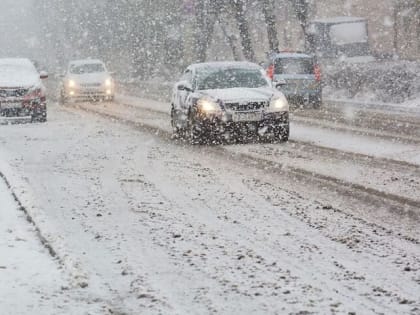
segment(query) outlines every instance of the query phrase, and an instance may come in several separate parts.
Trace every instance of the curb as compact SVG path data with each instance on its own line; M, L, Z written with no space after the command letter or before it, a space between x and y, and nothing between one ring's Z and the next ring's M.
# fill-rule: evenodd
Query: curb
M43 218L43 214L40 210L35 208L27 198L23 195L25 191L27 192L25 185L19 181L19 180L8 174L9 165L0 160L0 179L3 180L12 196L18 205L18 209L24 213L26 219L35 229L36 234L41 243L48 251L52 258L56 259L63 268L66 269L70 279L70 284L75 287L84 288L88 286L88 277L81 269L77 260L72 259L69 253L66 253L65 249L66 247L64 243L59 244L59 242L53 239L53 235L58 235L58 231L52 231L52 229L47 233L48 229L43 222L46 222L46 218ZM20 189L21 193L18 192Z

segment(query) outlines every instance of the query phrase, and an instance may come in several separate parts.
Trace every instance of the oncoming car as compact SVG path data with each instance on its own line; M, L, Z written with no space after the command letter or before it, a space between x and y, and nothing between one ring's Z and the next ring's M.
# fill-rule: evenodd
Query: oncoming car
M210 143L214 138L229 139L245 136L256 136L266 139L287 141L289 137L289 105L287 100L281 92L274 88L265 73L263 68L255 64L246 62L215 62L209 63L193 64L186 69L180 81L174 86L171 104L171 120L174 133L178 135L187 134L193 143Z
M115 93L115 84L110 72L109 73L104 63L99 60L89 60L81 60L71 61L68 66L61 84L60 93L61 102L63 103L69 100L113 100Z
M275 85L279 85L281 90L291 103L302 104L308 103L316 108L320 107L322 103L322 93L321 70L314 57L308 54L297 52L278 52L270 55L266 67L268 75Z
M46 90L41 80L48 77L47 72L38 72L30 60L17 58L11 58L9 59L0 59L0 116L10 119L14 118L23 119L29 119L35 121L45 122L47 118Z

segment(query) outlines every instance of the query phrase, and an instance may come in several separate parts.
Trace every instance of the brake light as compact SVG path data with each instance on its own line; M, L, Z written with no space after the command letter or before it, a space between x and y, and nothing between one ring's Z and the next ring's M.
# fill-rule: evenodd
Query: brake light
M271 65L267 68L267 75L270 79L271 80L275 79L274 78L274 66L273 64Z
M314 73L316 81L319 81L317 82L321 81L321 69L319 65L315 64L314 67Z

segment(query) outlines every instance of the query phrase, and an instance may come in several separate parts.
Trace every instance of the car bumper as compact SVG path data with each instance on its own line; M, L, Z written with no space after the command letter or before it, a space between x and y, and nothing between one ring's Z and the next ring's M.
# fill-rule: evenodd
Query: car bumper
M302 91L292 92L282 91L285 96L289 102L290 103L307 103L320 102L322 99L322 91L320 90L304 90Z
M35 100L29 101L25 100L25 101L14 102L14 106L10 106L10 102L0 102L0 116L4 118L4 117L9 118L18 117L46 117L47 113L47 106L45 100Z
M226 113L222 115L200 115L197 121L202 131L206 134L238 134L249 133L263 135L267 135L271 133L278 133L278 132L289 128L289 112L279 112L271 113L262 113L262 119L257 121L242 121L238 122L233 120L232 115Z
M76 99L111 99L115 96L115 92L113 88L106 88L88 89L74 88L76 89L71 89L66 92L66 96L67 98Z

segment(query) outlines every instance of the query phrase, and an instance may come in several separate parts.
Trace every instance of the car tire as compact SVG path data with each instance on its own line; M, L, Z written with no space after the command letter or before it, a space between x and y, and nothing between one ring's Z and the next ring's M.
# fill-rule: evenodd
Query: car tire
M47 114L45 111L45 113L38 115L32 116L31 118L31 122L38 122L43 123L47 122Z
M177 125L175 121L174 115L174 108L175 107L171 106L171 121L172 133L173 137L177 139L178 138L182 138L184 134L184 133Z
M191 113L187 116L189 116L188 126L189 138L190 143L194 145L199 145L204 144L204 142L203 133L201 129L197 124L197 123L193 117L193 115Z
M61 105L65 105L66 103L66 98L63 91L60 92L59 100L59 104Z
M314 109L319 109L322 105L322 97L320 96L316 96L312 102L312 105Z
M201 130L197 125L195 122L192 122L189 127L189 135L190 143L194 145L199 145L204 144L203 135Z
M277 141L286 142L289 140L290 130L290 126L288 122L286 126L286 127L277 127L274 133L274 137L273 141Z

